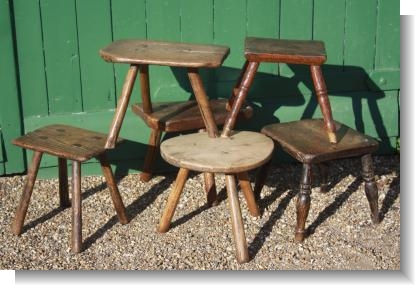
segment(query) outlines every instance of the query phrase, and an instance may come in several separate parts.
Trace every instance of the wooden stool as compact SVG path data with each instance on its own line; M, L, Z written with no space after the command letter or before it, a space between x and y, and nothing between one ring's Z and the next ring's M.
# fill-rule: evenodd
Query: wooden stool
M130 70L126 78L123 91L119 101L120 110L124 107L124 113L134 84L138 68L140 73L140 82L142 102L133 104L131 109L152 129L140 179L147 182L151 179L157 154L160 146L162 132L180 132L205 128L204 122L198 105L196 101L174 102L162 102L152 103L150 94L149 73L149 65L158 65L187 68L190 79L196 81L192 86L195 93L200 91L201 80L197 68L218 68L229 54L229 48L223 46L147 40L120 40L112 43L100 51L101 55L106 61L114 63L126 63L131 65ZM228 100L224 99L208 101L213 112L214 121L218 125L222 125L226 119ZM238 119L249 119L252 115L253 109L249 106L243 106L238 115ZM113 127L109 137L116 138L117 131L113 128L120 123L120 118L122 114L114 116ZM214 186L213 176L205 175L206 192L211 193L209 188ZM113 143L109 140L106 147L111 148ZM210 200L216 199L214 194Z
M43 153L46 153L58 157L59 173L59 185L60 207L68 207L72 205L72 251L77 253L82 251L82 221L81 198L81 163L95 157L100 161L101 167L107 183L116 212L121 223L126 224L129 222L125 210L117 185L112 172L111 167L106 158L104 145L107 139L107 135L99 133L65 125L51 125L36 130L14 140L13 144L34 151L32 161L28 172L27 179L19 205L16 211L15 219L12 224L12 230L14 234L20 235L21 233L39 167ZM67 163L67 159L72 160L72 204L69 199L68 186Z
M244 131L239 132L233 131L229 137L212 138L206 133L198 133L180 136L164 141L161 145L161 155L167 162L180 168L177 178L174 184L158 228L159 232L166 232L169 227L185 183L188 176L189 170L214 173L224 173L226 176L226 186L228 195L234 241L236 245L236 253L237 259L240 263L249 261L249 257L239 202L236 189L235 175L237 176L248 206L250 213L254 216L259 216L260 213L254 198L247 171L254 169L264 164L271 158L274 145L273 141L264 135L259 133Z
M334 144L328 142L323 121L319 119L309 119L298 121L268 125L263 128L262 132L274 140L289 154L294 158L303 164L302 176L300 182L297 203L297 223L295 231L295 240L302 241L306 235L305 226L310 206L311 182L311 176L312 164L316 164L319 166L321 178L321 191L325 192L329 190L328 177L328 166L324 163L332 160L358 156L362 156L362 174L365 185L365 193L368 200L371 213L371 218L373 223L379 223L378 204L378 189L374 178L374 174L371 153L377 150L378 146L378 142L371 138L335 121L336 132L338 139L338 143ZM259 197L259 193L263 186L265 178L265 173L266 169L264 166L259 173L255 186L255 196Z
M310 199L311 163L318 163L322 172L323 190L327 190L327 168L323 162L335 159L362 155L363 171L363 177L366 184L366 195L369 201L373 223L378 223L378 192L374 179L372 162L370 154L378 148L378 143L371 138L349 128L333 120L331 108L323 75L320 67L326 60L326 54L324 43L320 41L284 40L248 37L245 42L245 54L246 60L243 70L246 80L237 84L234 90L234 94L248 92L260 62L268 62L309 65L316 95L324 120L317 119L269 125L263 128L262 132L276 141L288 153L303 164L303 173L297 203L297 224L295 234L295 240L303 241L305 234L304 228L310 205ZM254 195L258 198L264 182L269 164L262 166L257 176ZM239 100L236 95L234 101ZM242 102L236 102L236 106Z

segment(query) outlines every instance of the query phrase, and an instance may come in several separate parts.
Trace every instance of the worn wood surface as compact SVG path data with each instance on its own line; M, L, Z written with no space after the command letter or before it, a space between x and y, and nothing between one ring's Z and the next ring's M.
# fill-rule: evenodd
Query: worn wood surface
M293 64L322 65L326 60L326 56L324 44L322 41L299 40L286 40L252 37L247 37L245 43L245 56L247 60L259 62L275 62Z
M59 193L60 205L62 208L66 208L71 206L71 203L69 197L68 177L67 166L67 159L59 157L58 159L59 185Z
M153 113L146 113L142 104L140 103L136 103L132 105L132 111L140 117L151 128L160 130L166 132L171 132L193 130L205 128L205 126L198 106L195 100L190 101L172 102L157 102L152 104L153 109ZM223 125L228 114L228 112L226 108L228 100L226 99L215 99L209 100L209 104L212 111L215 122L218 126ZM253 114L252 106L244 105L241 109L237 116L237 120L243 120L251 118Z
M274 144L271 139L259 133L246 131L239 132L235 131L228 137L211 138L205 133L198 133L180 136L162 142L161 147L161 154L164 159L171 164L180 167L188 168L195 171L221 173L235 173L247 171L256 168L269 160L273 152Z
M341 158L351 157L373 152L378 148L378 142L372 138L354 130L338 122L335 122L338 144L333 144L328 142L323 120L319 119L308 119L298 121L268 125L263 128L261 132L270 137L280 144L282 148L299 161L305 163L316 163Z
M73 161L72 164L72 222L72 226L71 243L73 252L78 253L82 251L82 208L81 185L81 162L77 161Z
M104 145L108 136L105 134L66 125L57 125L50 125L36 130L14 140L13 139L13 144L24 148L44 152L59 157L82 162L87 160L104 152L105 150Z
M161 65L183 67L196 67L194 68L206 67L213 68L221 65L229 53L229 47L216 45L207 45L188 43L171 42L167 41L141 40L118 40L105 47L100 50L100 54L107 62L137 64L146 64Z

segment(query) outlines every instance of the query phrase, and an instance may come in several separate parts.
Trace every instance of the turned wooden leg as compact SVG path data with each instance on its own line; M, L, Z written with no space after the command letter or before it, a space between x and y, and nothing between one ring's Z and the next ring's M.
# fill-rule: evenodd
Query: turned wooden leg
M246 240L240 207L240 206L236 189L236 184L234 176L229 174L225 176L228 196L228 200L230 211L232 227L234 240L236 248L236 258L239 263L244 263L249 261L249 255L247 247Z
M77 161L73 161L72 164L72 252L78 253L82 251L82 220L81 197L81 162Z
M233 108L233 104L237 97L240 91L240 87L242 80L243 77L247 69L248 65L249 62L246 60L240 73L236 82L235 86L233 87L233 91L227 103L226 108L229 112Z
M59 183L59 191L60 207L65 208L70 207L71 205L69 197L68 184L67 159L59 157L58 160Z
M110 165L108 162L105 154L101 154L99 158L100 164L101 164L101 168L106 180L108 188L109 188L113 204L117 214L119 220L121 224L127 224L129 221L121 196L119 192L117 184L115 179Z
M323 162L318 164L320 181L320 191L324 193L328 192L330 190L329 185L328 175L329 173L329 165L326 163Z
M303 164L302 176L301 179L297 201L297 223L295 231L295 241L303 241L305 236L305 225L308 214L310 208L311 180L311 164Z
M216 186L215 182L215 178L214 173L204 173L205 190L207 197L207 202L208 206L214 206L218 205L217 194Z
M157 155L158 154L160 145L162 132L158 130L152 129L149 140L148 145L148 147L144 162L142 174L141 172L140 176L140 180L144 182L148 182L151 178L154 170L154 167Z
M168 198L167 204L165 208L164 212L160 220L158 231L162 233L167 232L169 228L170 224L176 208L181 194L188 176L189 170L184 168L180 168L175 182L172 190Z
M328 97L327 90L323 75L321 70L321 66L316 66L310 65L311 75L314 85L317 98L323 117L329 140L332 143L337 143L336 127L333 120L330 102Z
M242 172L237 174L238 181L247 203L248 208L252 216L256 217L260 216L260 212L257 203L256 203L254 195L249 178L249 176L247 172Z
M362 173L363 179L365 183L365 192L367 199L369 203L371 214L371 219L374 224L380 223L379 222L378 197L378 190L377 185L375 181L374 174L372 158L370 154L366 154L361 158L362 164Z
M258 201L260 199L260 195L263 187L265 185L265 181L269 171L271 164L271 160L269 160L269 161L261 166L258 170L256 174L255 181L254 189L254 193L255 199Z
M27 211L31 196L33 191L34 183L35 183L39 167L43 153L38 151L33 151L32 161L30 167L29 167L25 185L23 191L19 205L16 211L15 218L12 224L12 231L16 236L21 234L24 221Z

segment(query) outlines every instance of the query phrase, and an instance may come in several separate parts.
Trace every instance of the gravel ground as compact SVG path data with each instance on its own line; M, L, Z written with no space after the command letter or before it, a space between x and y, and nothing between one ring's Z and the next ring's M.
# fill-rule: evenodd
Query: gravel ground
M119 188L131 220L128 225L121 225L116 218L103 177L83 177L82 183L83 199L83 225L84 251L78 255L70 252L71 210L58 208L57 179L37 180L26 219L23 233L19 238L11 234L10 227L26 176L0 177L0 269L113 269L239 269L320 270L351 269L368 270L375 269L400 270L400 156L375 156L374 161L376 179L379 189L379 203L381 223L375 226L371 224L363 183L359 175L360 159L346 159L331 163L330 177L333 187L329 193L320 193L318 183L313 184L311 208L306 226L312 234L302 243L293 241L295 220L295 198L302 165L296 163L278 164L272 167L258 205L264 213L258 218L250 216L241 192L240 197L251 261L241 265L236 262L223 174L216 176L220 205L210 208L206 207L202 175L194 173L186 184L169 232L161 234L155 230L169 193L169 188L175 177L175 173L157 176L147 183L139 182L137 174L131 174L119 179Z

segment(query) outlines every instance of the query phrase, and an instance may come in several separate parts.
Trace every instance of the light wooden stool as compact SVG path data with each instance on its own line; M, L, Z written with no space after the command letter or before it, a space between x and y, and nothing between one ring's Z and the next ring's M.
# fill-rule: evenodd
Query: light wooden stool
M72 247L72 251L76 253L82 251L82 219L81 196L81 163L95 157L100 161L101 167L106 180L117 215L121 224L127 224L129 221L115 180L109 163L107 162L104 145L108 135L66 125L50 125L30 132L23 136L13 140L13 144L23 148L33 150L33 156L19 205L17 208L15 218L12 224L12 232L17 235L21 234L24 222L43 153L46 153L58 157L59 173L59 194L61 207L70 207L72 203L72 236L71 241ZM67 163L67 159L72 160L72 201L69 200L68 184Z

